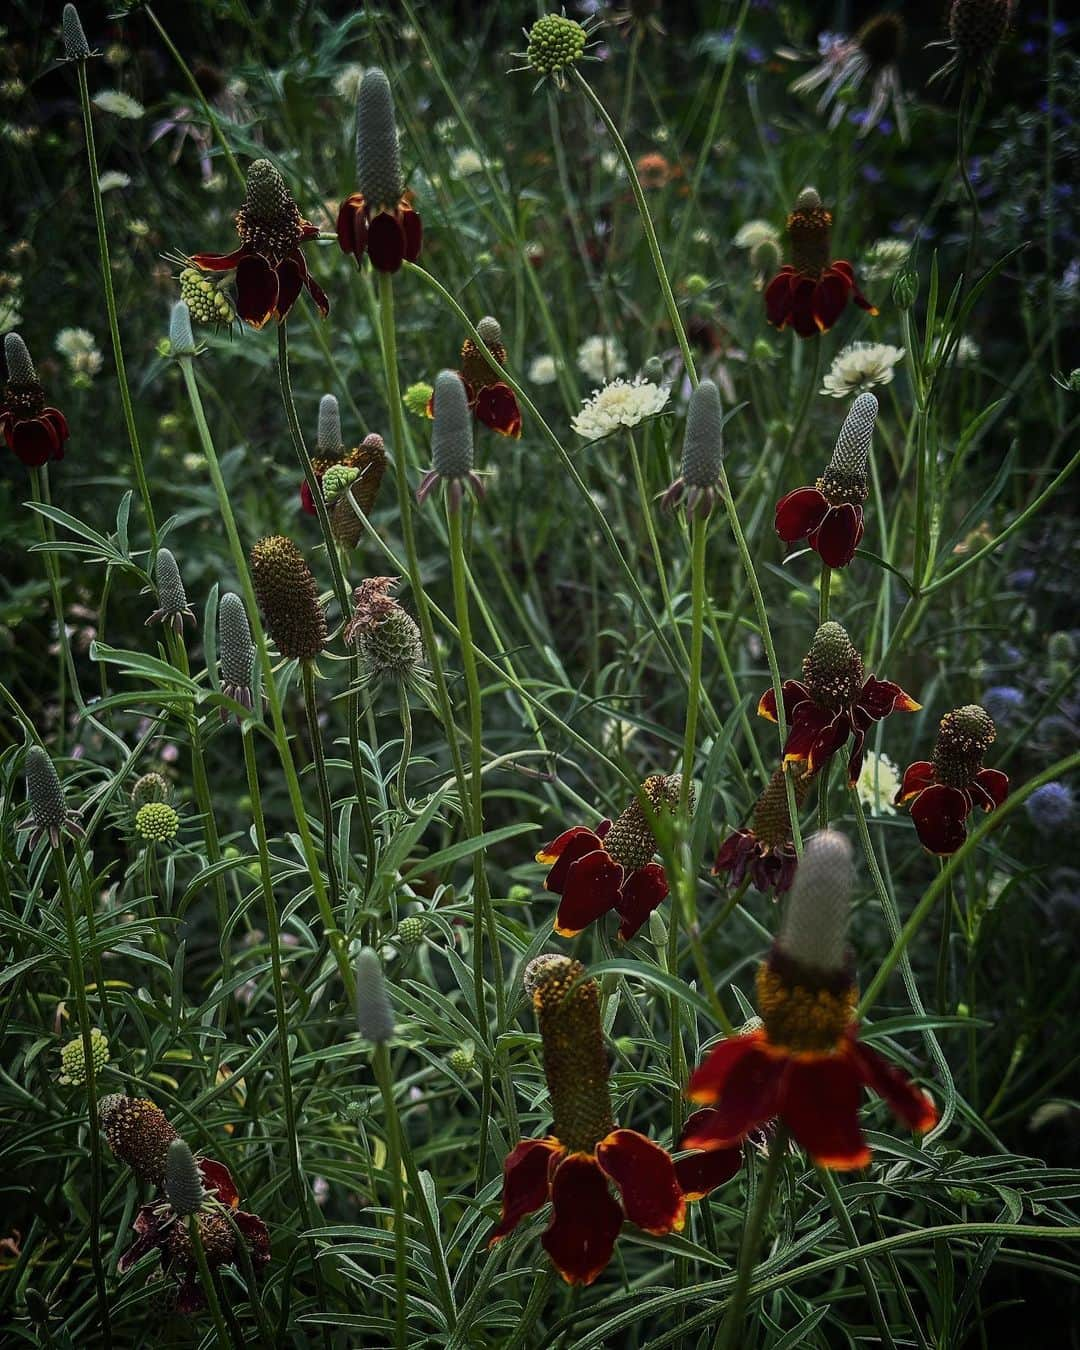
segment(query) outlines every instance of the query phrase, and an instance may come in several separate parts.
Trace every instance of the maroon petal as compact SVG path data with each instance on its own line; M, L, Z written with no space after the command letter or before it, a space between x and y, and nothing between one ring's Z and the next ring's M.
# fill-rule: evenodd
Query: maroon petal
M974 786L978 787L989 800L989 804L982 801L983 809L988 811L1001 804L1008 796L1009 788L1009 778L1003 771L992 769L981 769L975 778Z
M274 312L280 321L284 321L299 295L307 277L307 266L301 254L294 252L280 262L276 269L279 285L278 296Z
M651 862L631 872L623 883L616 906L622 918L618 936L624 941L630 940L648 919L650 914L661 904L668 894L669 889L664 869L659 863Z
M212 1159L200 1158L198 1164L204 1187L211 1196L227 1207L237 1209L239 1202L239 1195L230 1171L225 1165Z
M393 273L399 270L404 257L405 245L405 235L401 225L393 214L384 211L379 213L369 222L367 242L367 251L373 265L380 271Z
M913 1084L907 1074L892 1065L873 1049L860 1043L853 1030L849 1035L847 1052L859 1070L865 1083L887 1102L895 1115L915 1132L922 1133L932 1128L938 1119L938 1112L929 1095Z
M241 259L236 270L237 313L241 319L256 329L262 328L273 314L278 303L278 293L279 285L277 272L263 256L256 254L249 254Z
M339 246L345 255L353 255L359 265L365 251L367 235L367 226L364 199L361 194L355 193L344 199L339 209L336 222L336 230Z
M801 276L791 284L791 323L799 337L808 338L817 335L820 326L817 319L816 301L817 285L813 278Z
M124 1274L130 1269L149 1251L159 1244L160 1224L153 1205L145 1205L140 1208L132 1225L137 1236L135 1242L120 1258L117 1264L118 1273Z
M815 290L813 305L814 319L820 331L825 332L833 327L846 306L852 286L845 276L834 269L830 269L825 272Z
M768 1049L764 1033L759 1031L734 1039L751 1042L744 1053L728 1066L721 1061L719 1074L707 1060L691 1078L687 1093L695 1101L709 1100L714 1107L707 1120L698 1120L695 1134L686 1129L680 1146L688 1149L730 1147L740 1142L751 1130L773 1118L778 1111L785 1060ZM703 1095L700 1084L703 1077L710 1093L708 1099ZM695 1113L695 1120L704 1113Z
M541 848L534 857L537 862L552 865L544 884L545 889L561 895L570 866L588 853L603 849L602 838L596 831L584 826L576 826L565 831L554 840Z
M764 293L767 322L781 330L789 320L791 307L790 294L793 269L789 266L784 266L769 284Z
M551 1139L521 1141L507 1156L504 1163L501 1219L488 1240L489 1247L496 1244L514 1230L521 1219L541 1208L549 1199L549 1178L551 1166L561 1153L560 1145Z
M932 784L934 780L933 764L929 761L917 761L909 765L904 774L900 788L894 800L894 805L899 805L910 800L914 796Z
M589 853L570 866L563 888L562 896L553 925L555 932L564 937L574 936L610 910L617 907L625 870L604 849Z
M271 1258L269 1231L264 1221L256 1215L242 1211L236 1211L233 1215L233 1219L247 1246L256 1269L268 1264Z
M856 707L873 721L881 720L894 712L912 712L920 710L922 705L917 702L897 684L891 681L877 679L871 675L866 680L856 700Z
M842 710L833 716L820 730L814 740L806 759L808 775L814 775L845 743L852 730L850 717L847 710Z
M846 567L852 560L863 531L862 520L862 508L847 503L829 509L819 527L810 534L809 542L829 567L836 568Z
M484 424L501 435L515 439L520 438L522 429L522 419L515 395L508 385L500 381L477 391L474 408L476 417Z
M784 748L784 763L808 760L823 732L845 714L835 714L832 710L807 699L795 707L789 722L789 732Z
M846 1171L864 1166L870 1161L870 1150L862 1134L858 1117L861 1096L862 1076L854 1062L844 1052L807 1060L790 1059L786 1068L779 1114L797 1142L819 1166Z
M962 845L967 835L966 820L970 807L966 795L956 788L940 784L932 784L917 795L912 802L910 812L920 840L924 847L936 855L945 856L952 854Z
M10 446L22 463L28 467L39 467L55 456L60 448L60 441L52 425L41 418L28 418L13 423L8 439Z
M423 230L421 217L417 212L409 207L403 207L401 213L401 220L405 238L404 251L404 258L410 262L415 262L419 256L422 248Z
M788 493L775 505L775 531L784 542L790 543L805 537L819 527L829 510L827 499L816 487L802 487Z
M250 255L250 250L245 244L231 253L226 255L203 253L193 255L188 259L194 266L204 271L222 271L231 270L238 267L241 262Z
M676 1176L687 1201L697 1201L728 1181L737 1173L742 1161L742 1148L737 1146L726 1148L717 1148L688 1154L675 1161ZM702 1113L696 1113L690 1119L689 1125Z
M641 1229L655 1235L663 1235L682 1228L685 1221L685 1204L672 1159L665 1149L639 1133L628 1129L616 1129L597 1145L598 1163L619 1190L625 1217Z
M542 1237L542 1244L564 1280L571 1285L590 1285L608 1265L623 1219L622 1211L609 1192L606 1177L593 1157L580 1153L569 1156L557 1166L552 1180L551 1195L553 1208L552 1221Z

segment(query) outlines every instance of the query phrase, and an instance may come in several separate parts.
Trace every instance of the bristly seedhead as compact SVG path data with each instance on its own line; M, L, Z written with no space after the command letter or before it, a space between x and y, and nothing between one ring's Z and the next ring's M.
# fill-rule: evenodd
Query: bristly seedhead
M791 262L797 273L818 277L830 263L832 215L823 205L821 197L814 187L808 185L798 195L794 208L787 218L787 231L791 248Z
M838 622L828 621L817 629L802 666L805 683L813 699L824 706L838 708L850 702L863 683L864 671L862 660L847 632Z
M4 350L8 383L15 385L39 385L36 371L25 343L18 333L10 332L4 338Z
M173 305L170 316L169 335L170 353L175 358L196 356L199 350L193 335L190 310L188 305L183 299Z
M218 644L222 692L249 710L254 703L251 689L253 665L256 652L244 603L240 596L226 591L221 597L218 608ZM222 721L227 721L229 714L227 709L221 708Z
M119 1094L111 1094L99 1101L99 1121L114 1156L128 1165L140 1180L159 1185L163 1179L169 1147L178 1136L168 1119L157 1105L149 1099L132 1098Z
M160 622L178 634L182 634L185 620L189 620L193 626L197 621L188 601L176 559L168 548L160 548L155 560L154 575L157 592L158 606L145 621L147 625Z
M377 1045L383 1044L393 1037L395 1029L395 1021L392 1007L386 990L381 960L373 948L365 947L358 954L356 960L356 1008L358 1029L363 1038Z
M861 502L868 496L867 468L879 406L877 398L870 392L859 394L852 404L843 422L830 462L819 484L819 490L834 504L842 501Z
M943 44L935 43L929 45L946 45L952 53L945 65L931 77L931 81L959 73L983 85L989 80L1001 44L1009 28L1014 7L1013 0L952 0L948 14L948 40Z
M197 1213L202 1207L205 1194L199 1166L190 1148L183 1139L176 1138L169 1145L166 1156L164 1174L164 1190L170 1204L177 1215L184 1217Z
M285 536L269 536L257 542L250 554L253 585L269 632L283 657L312 662L325 647L327 635L325 615L313 575L298 547Z
M972 782L982 767L985 754L996 739L996 726L991 716L981 705L971 704L950 711L941 720L933 756L934 776L937 781L950 786L963 787Z
M404 191L404 187L391 87L385 72L374 66L365 72L357 91L355 134L357 186L367 205L372 211L396 209Z
M342 453L344 446L342 434L339 404L337 398L331 394L324 394L321 399L319 406L316 455L334 459Z
M92 54L76 7L70 3L64 6L62 17L62 30L65 54L65 59L71 61L87 60Z
M568 1151L592 1153L598 1143L614 1128L609 1085L610 1071L600 1014L600 991L595 979L582 979L586 970L580 962L566 957L558 957L536 970L531 995L542 1042L544 1071L550 1094L553 1120L551 1132Z
M847 969L847 934L854 877L851 845L844 835L827 829L808 839L788 898L777 945L783 954L800 968L829 975Z

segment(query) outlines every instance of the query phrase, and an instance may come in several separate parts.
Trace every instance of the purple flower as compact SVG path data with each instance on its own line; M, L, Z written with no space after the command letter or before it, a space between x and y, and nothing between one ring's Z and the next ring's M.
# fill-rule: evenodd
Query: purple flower
M1069 820L1073 812L1074 802L1072 793L1069 787L1062 783L1054 781L1043 785L1034 791L1025 804L1025 808L1034 825L1041 831L1048 833L1054 832Z
M985 691L981 700L982 705L996 722L1007 723L1013 715L1022 709L1025 699L1022 690L1012 686L994 686Z

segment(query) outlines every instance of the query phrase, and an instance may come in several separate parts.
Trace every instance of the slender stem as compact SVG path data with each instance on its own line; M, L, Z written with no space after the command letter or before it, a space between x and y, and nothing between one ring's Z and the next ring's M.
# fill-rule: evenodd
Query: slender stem
M788 1134L786 1127L781 1123L769 1143L766 1170L760 1182L754 1206L748 1218L740 1248L736 1281L727 1312L719 1330L714 1344L715 1350L733 1350L742 1343L741 1334L750 1281L758 1260L765 1223L774 1189L787 1148Z
M188 1216L187 1224L191 1244L196 1260L201 1285L205 1294L215 1328L218 1347L226 1347L230 1345L230 1341L216 1288L206 1255L199 1225L199 1212Z
M323 838L329 901L332 910L336 910L340 902L340 887L337 873L336 846L332 800L330 792L316 698L314 662L304 660L301 664L305 707L323 823Z
M854 1251L858 1251L860 1244L856 1231L833 1172L826 1167L818 1167L819 1176L833 1212L849 1246ZM882 1344L891 1350L895 1350L895 1345L869 1262L857 1259L856 1264L875 1324L878 1329Z
M938 1014L945 1014L948 1010L948 990L953 908L955 901L951 877L946 883L940 934L936 976L935 1005Z
M695 514L691 522L691 620L689 684L682 759L682 779L680 791L680 813L688 831L689 807L695 757L696 735L702 671L704 630L706 545L709 515Z
M412 718L406 683L402 680L398 684L398 692L399 712L402 730L402 748L396 775L396 785L399 809L410 812L407 793L407 773L412 754L413 738Z
M407 1343L406 1313L407 1269L404 1191L402 1181L402 1155L403 1151L401 1127L394 1095L388 1046L382 1042L375 1049L373 1063L384 1106L386 1130L386 1167L391 1178L394 1216L395 1325L395 1345L398 1350L405 1350Z
M77 75L89 169L90 182L97 232L100 265L109 327L124 418L133 459L137 482L151 540L151 556L157 553L158 533L136 425L119 330L110 256L103 206L86 72L86 61L77 61Z

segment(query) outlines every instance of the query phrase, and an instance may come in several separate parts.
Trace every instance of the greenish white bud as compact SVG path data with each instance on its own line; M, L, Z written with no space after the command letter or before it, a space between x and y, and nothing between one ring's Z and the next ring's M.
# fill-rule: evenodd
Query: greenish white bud
M341 453L343 445L339 404L337 398L331 394L326 394L320 399L316 448L318 456L333 457Z
M186 301L180 300L173 305L170 317L169 340L172 357L195 356L198 350L193 334L190 311Z
M26 345L20 335L11 331L4 338L4 350L9 383L18 384L38 384L37 374Z
M722 431L722 410L718 386L710 379L703 379L690 395L681 464L681 474L688 487L715 488L719 477L723 452Z
M91 51L76 7L69 3L64 6L62 17L62 29L65 52L66 60L83 60L89 58Z
M821 208L822 200L817 190L813 186L807 185L798 195L795 202L795 211L812 211Z
M647 359L642 368L641 372L644 379L652 383L659 384L663 381L664 369L663 364L659 357L654 356Z
M131 791L131 803L136 810L147 803L167 801L170 794L169 784L162 775L156 772L148 772L138 778Z
M807 842L791 888L777 944L783 953L799 966L826 973L840 972L847 965L847 934L854 877L851 846L846 837L836 831L826 830L815 834Z
M861 483L865 482L869 455L879 407L877 398L871 393L866 392L859 395L852 404L842 425L829 465L829 471L842 479Z
M381 962L377 953L371 947L365 947L359 953L356 960L356 1002L357 1024L361 1036L378 1046L390 1040L394 1034L395 1022L393 1011L386 989Z
M356 160L358 188L370 210L396 209L404 190L391 87L384 70L374 67L365 72L357 92L356 109Z
M436 378L434 390L432 449L432 464L437 474L444 479L459 479L468 475L472 469L474 452L472 419L463 382L457 372L449 369L440 372Z
M198 1212L202 1206L204 1198L204 1188L197 1162L190 1148L184 1140L177 1138L170 1143L165 1159L164 1189L170 1204L177 1215L186 1217Z

